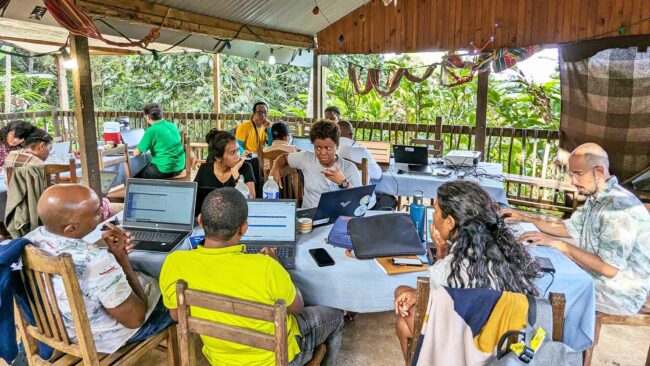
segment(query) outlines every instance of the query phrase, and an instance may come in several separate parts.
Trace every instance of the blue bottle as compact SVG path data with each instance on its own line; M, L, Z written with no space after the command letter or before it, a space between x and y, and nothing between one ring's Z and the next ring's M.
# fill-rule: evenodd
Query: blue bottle
M411 218L412 218L421 241L424 241L425 210L425 207L423 203L423 191L416 190L413 194L413 199L409 209Z

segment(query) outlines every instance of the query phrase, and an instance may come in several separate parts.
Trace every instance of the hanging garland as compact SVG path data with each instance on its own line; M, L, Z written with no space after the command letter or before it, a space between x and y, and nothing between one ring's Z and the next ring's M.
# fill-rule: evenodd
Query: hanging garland
M439 82L443 86L450 87L457 86L472 81L477 73L485 71L493 65L496 73L509 68L529 57L541 49L539 45L520 48L505 48L487 52L481 52L474 56L474 60L465 60L458 54L444 55L442 62L428 65L423 75L419 77L415 76L408 68L391 69L387 70L385 85L381 85L382 68L367 68L348 62L348 75L356 93L360 95L368 94L372 89L378 94L385 97L391 95L399 86L403 77L414 83L420 83L431 77L436 67L440 66ZM359 79L363 77L366 73L366 82L362 89ZM476 50L481 51L485 46Z

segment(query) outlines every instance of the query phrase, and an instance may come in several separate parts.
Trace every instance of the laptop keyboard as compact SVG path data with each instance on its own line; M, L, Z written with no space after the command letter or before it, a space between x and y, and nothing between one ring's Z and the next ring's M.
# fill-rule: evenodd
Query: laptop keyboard
M294 248L290 246L283 246L281 247L276 247L277 251L277 257L280 258L284 257L287 258L292 257L294 252ZM256 246L246 245L246 253L249 254L258 254L264 246Z
M515 223L509 223L508 226L514 235L515 238L517 238L527 231L517 222L513 222Z
M179 235L178 233L164 232L153 231L137 230L128 230L134 236L135 240L139 241L164 242L164 243L171 242L177 239Z

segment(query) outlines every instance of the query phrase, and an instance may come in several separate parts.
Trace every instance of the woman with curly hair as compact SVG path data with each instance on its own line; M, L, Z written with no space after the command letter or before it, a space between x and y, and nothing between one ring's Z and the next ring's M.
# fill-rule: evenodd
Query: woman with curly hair
M37 128L30 123L25 121L13 121L4 126L0 131L0 168L4 168L6 158L9 152L21 149L22 147L23 141Z
M472 182L459 180L443 184L438 190L435 202L435 212L434 221L430 228L436 249L437 261L429 270L430 282L432 289L442 286L457 288L483 288L521 293L534 296L538 294L534 283L538 275L538 266L525 247L518 242L500 215L498 206L484 189ZM396 330L404 355L406 355L406 340L413 336L413 308L416 298L416 290L407 286L400 286L395 291L395 310L397 314Z

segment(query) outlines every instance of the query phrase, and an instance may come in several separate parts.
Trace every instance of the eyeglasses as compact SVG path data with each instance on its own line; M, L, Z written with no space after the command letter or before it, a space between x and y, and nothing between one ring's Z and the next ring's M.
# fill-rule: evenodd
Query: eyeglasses
M588 170L581 172L575 172L567 171L567 175L571 178L580 178L582 177L589 172L594 170L595 168L596 167L592 167Z
M265 110L259 110L255 112L255 114L262 115L266 115L268 112Z
M325 150L326 152L330 152L335 149L334 148L330 146L324 147L318 146L314 146L314 149L316 153L321 152L323 150Z

